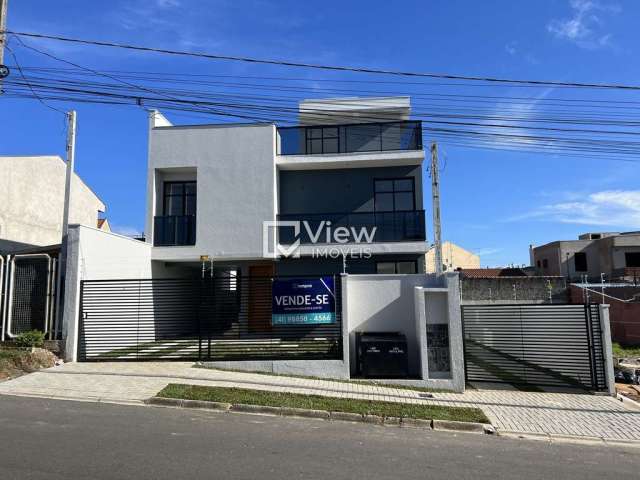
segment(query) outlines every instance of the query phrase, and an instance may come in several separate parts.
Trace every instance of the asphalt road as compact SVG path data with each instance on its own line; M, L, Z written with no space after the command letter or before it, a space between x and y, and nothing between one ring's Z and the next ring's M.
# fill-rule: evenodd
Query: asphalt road
M0 396L0 475L1 479L191 479L332 479L475 479L579 479L636 478L640 469L640 449L560 444L468 434L459 434L308 419L287 418L138 406L116 405Z

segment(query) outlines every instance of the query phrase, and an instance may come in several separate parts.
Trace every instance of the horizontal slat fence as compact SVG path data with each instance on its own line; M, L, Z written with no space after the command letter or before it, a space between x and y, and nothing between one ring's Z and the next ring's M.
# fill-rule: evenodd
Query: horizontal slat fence
M462 306L466 379L470 382L487 382L508 383L516 385L577 387L590 390L601 390L606 389L603 348L598 306L594 305L466 305Z
M87 280L81 283L81 321L79 351L79 360L195 360L280 360L303 359L342 359L342 329L340 276L334 276L336 315L336 323L304 325L271 325L273 277L225 276L196 279Z

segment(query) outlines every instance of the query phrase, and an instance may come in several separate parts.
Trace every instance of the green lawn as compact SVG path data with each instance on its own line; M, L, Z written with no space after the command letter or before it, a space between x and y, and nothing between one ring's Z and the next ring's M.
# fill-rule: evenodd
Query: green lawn
M404 417L424 419L451 420L455 421L489 423L488 419L480 409L431 405L422 405L377 401L337 398L314 395L307 395L284 392L274 392L235 388L198 386L181 384L169 384L156 396L168 398L222 402L234 404L240 403L254 405L298 408L375 415L386 417Z
M613 342L612 347L614 357L640 357L640 346L630 347L622 347L619 343Z

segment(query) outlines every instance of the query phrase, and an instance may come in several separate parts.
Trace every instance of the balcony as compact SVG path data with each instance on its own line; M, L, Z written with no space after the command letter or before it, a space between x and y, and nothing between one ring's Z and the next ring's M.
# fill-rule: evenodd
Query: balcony
M296 238L294 234L294 228L283 226L278 228L278 244L289 245L299 239L301 244L324 243L336 243L333 234L340 227L345 227L350 232L360 233L363 228L368 232L372 232L375 226L375 232L372 236L372 243L391 242L414 242L425 241L426 237L424 210L413 210L409 211L373 212L365 212L306 214L284 214L278 216L278 221L295 221L300 222L300 235ZM352 233L348 238L348 243L356 243ZM312 242L312 235L316 235L321 232L316 242ZM331 235L328 242L326 235L328 229ZM365 243L366 239L362 237L361 243Z
M154 216L154 246L190 246L195 245L196 239L196 215L183 215L181 216Z
M340 125L286 127L277 128L280 138L278 155L309 155L401 151L422 150L422 129L420 121L402 121L397 122L371 123Z

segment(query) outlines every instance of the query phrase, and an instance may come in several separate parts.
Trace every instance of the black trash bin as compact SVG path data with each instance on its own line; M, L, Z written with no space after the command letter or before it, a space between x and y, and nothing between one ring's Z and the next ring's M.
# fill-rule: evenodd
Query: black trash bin
M366 378L408 378L408 364L407 343L405 335L398 332L356 332L357 369L359 374Z

